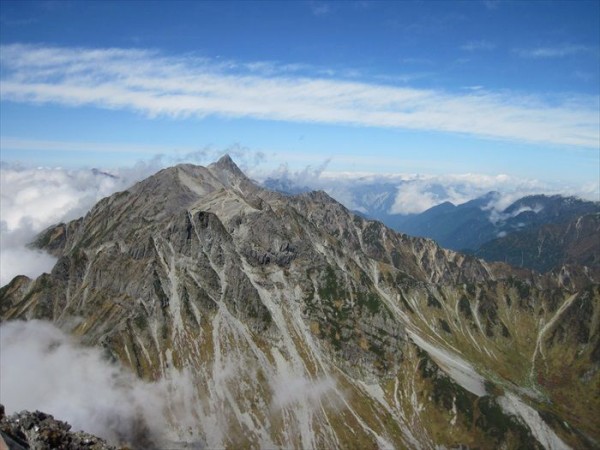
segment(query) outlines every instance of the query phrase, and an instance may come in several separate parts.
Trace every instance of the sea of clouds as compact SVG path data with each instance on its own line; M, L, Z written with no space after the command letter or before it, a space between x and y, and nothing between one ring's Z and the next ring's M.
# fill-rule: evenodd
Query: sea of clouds
M133 166L108 170L74 169L43 167L29 167L3 162L0 168L0 285L6 285L16 274L34 277L51 270L56 260L48 254L28 247L38 233L52 225L81 217L100 199L127 188L164 167L182 162L193 162L205 165L217 159L221 152L214 149L205 149L173 158L162 156L139 162ZM226 150L249 176L261 182L270 178L282 181L290 188L323 190L350 209L366 213L379 202L388 214L416 214L445 201L460 204L493 191L500 192L486 207L492 221L501 216L503 210L520 197L538 193L576 195L583 198L597 200L598 185L567 186L503 175L460 174L439 176L410 174L392 174L344 173L327 171L328 160L320 165L292 171L285 164L274 170L260 168L266 156L259 152L251 152L238 145Z
M382 174L351 172L332 172L327 170L329 160L318 166L310 166L300 170L292 170L285 164L268 174L260 174L260 179L270 178L279 180L288 188L306 188L323 190L342 203L349 209L365 213L384 198L388 198L386 213L403 215L420 213L445 201L458 205L479 197L493 191L497 193L486 207L491 216L502 211L516 200L525 196L537 194L575 196L585 199L598 201L599 184L571 185L559 182L555 183L503 174L490 175L473 173L434 175L407 173L393 174Z

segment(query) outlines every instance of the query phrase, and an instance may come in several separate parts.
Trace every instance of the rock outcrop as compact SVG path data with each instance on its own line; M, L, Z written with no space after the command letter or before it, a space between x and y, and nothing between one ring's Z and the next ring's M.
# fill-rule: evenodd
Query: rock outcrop
M110 445L105 441L97 437L81 431L73 431L70 425L65 422L56 419L51 415L38 411L33 412L23 411L8 416L4 414L4 406L0 404L0 445L3 440L9 450L46 450L50 449L65 450L117 450L117 448Z

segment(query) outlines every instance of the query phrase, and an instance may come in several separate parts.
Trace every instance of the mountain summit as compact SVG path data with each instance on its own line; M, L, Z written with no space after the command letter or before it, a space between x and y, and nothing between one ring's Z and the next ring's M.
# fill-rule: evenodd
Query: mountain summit
M207 167L180 165L163 170L127 190L103 199L83 218L45 230L35 243L60 258L51 272L33 280L19 276L0 291L1 320L47 318L90 345L97 345L146 380L171 380L186 374L191 386L186 407L175 404L165 413L171 422L170 439L202 441L208 448L421 448L473 446L484 448L593 448L600 443L597 413L600 408L600 286L589 274L566 266L545 276L499 264L492 264L438 247L433 241L399 234L376 222L357 217L322 191L286 196L258 187L243 174L228 155Z

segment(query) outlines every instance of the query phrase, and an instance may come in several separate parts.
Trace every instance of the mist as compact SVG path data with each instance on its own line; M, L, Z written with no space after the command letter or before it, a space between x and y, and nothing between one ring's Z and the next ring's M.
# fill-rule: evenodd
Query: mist
M53 168L27 168L17 165L3 163L0 169L0 255L0 285L4 285L17 275L26 275L32 278L51 270L57 259L45 253L28 247L36 235L51 225L75 219L84 215L101 199L115 192L125 189L159 169L158 161L151 160L131 167L120 169L111 173L98 170Z
M182 422L191 417L186 403L193 388L190 375L186 373L153 383L145 382L126 369L105 359L100 348L83 346L49 322L33 320L7 322L0 325L0 401L6 408L8 414L24 410L34 411L39 410L53 415L56 419L66 421L76 430L82 430L103 438L115 445L128 445L134 448L159 448L163 442L174 439L173 428L166 419L173 411L173 405L177 405Z

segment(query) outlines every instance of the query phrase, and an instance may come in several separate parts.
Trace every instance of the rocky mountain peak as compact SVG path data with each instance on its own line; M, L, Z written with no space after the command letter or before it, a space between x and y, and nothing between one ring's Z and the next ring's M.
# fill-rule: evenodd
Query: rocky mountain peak
M216 172L227 172L236 177L247 179L246 175L245 175L233 160L229 154L225 154L216 162L209 165L208 168Z

